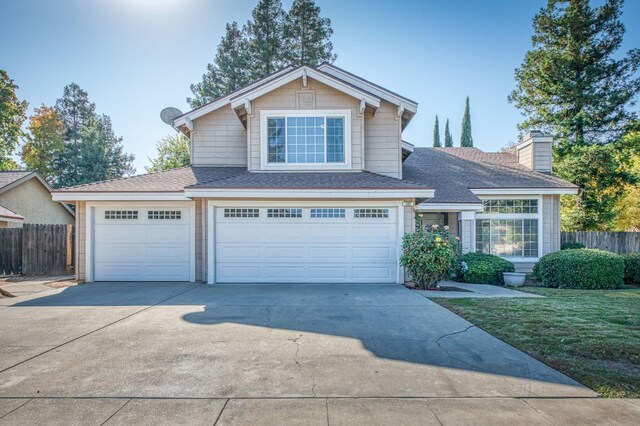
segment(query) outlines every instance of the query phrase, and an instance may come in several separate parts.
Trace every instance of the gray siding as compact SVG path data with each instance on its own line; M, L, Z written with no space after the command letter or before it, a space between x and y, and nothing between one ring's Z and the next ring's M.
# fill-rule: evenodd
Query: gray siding
M380 174L397 178L402 178L401 130L401 121L396 114L396 107L392 104L383 100L375 116L371 114L366 114L364 119L365 133L365 170Z
M194 130L191 137L192 149L192 164L198 166L247 166L247 134L240 120L230 106L225 106L206 115L194 121Z

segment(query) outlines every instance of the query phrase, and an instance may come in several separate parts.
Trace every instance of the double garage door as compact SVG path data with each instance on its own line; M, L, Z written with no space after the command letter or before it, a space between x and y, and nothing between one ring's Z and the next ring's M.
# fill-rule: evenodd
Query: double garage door
M397 208L357 208L335 207L312 208L292 207L217 207L215 214L215 280L220 283L269 282L321 283L326 282L396 282L398 271L398 225Z
M212 244L209 251L210 278L219 283L285 283L396 282L398 277L399 226L397 208L377 207L215 207L211 221ZM195 227L191 205L166 203L166 205L134 205L93 208L93 276L96 281L191 281L195 279Z

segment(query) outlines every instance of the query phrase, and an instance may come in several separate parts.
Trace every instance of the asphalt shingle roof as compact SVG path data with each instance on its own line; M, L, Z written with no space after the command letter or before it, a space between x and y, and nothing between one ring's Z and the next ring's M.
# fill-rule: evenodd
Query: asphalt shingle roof
M17 181L33 173L34 172L28 171L0 171L0 189Z
M0 206L0 218L4 218L22 220L24 219L24 217L1 205Z
M551 175L537 172L519 164L515 155L508 153L488 153L474 147L451 147L449 148L416 148L403 165L403 178L416 182L432 185L435 189L435 197L427 202L434 203L477 203L481 201L472 193L469 189L516 188L576 188L573 184Z

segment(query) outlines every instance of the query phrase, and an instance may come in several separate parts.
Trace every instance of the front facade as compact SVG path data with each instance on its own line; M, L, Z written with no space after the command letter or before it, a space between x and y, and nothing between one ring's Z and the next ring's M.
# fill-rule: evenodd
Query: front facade
M51 188L45 180L36 172L22 171L0 171L0 228L15 227L22 227L24 223L31 224L73 224L75 220L74 212L68 206L51 200Z
M289 67L174 120L174 127L191 139L191 167L69 188L54 192L54 199L77 204L77 278L88 281L202 281L210 283L323 283L362 282L404 283L405 276L399 262L403 234L414 231L416 212L429 224L441 223L460 236L465 250L492 252L510 258L524 271L542 254L559 248L559 194L576 193L576 188L537 168L544 164L544 147L551 142L541 135L532 135L519 149L521 155L484 153L476 149L458 148L439 149L415 148L402 140L402 133L418 110L415 102L333 66L325 64L318 67Z

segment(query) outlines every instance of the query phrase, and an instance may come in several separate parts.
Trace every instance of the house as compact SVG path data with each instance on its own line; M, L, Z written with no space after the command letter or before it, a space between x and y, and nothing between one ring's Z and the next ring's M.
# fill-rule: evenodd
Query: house
M66 205L59 202L52 201L51 194L52 189L48 184L37 172L23 171L0 171L0 228L13 227L22 227L24 223L45 224L75 224L75 213Z
M275 282L313 283L318 282L404 282L404 273L399 264L403 234L414 231L416 211L429 223L448 225L461 239L465 250L497 253L514 261L520 270L528 270L539 256L559 248L559 195L577 193L576 187L551 175L551 138L532 132L517 149L517 154L486 153L474 148L415 148L401 137L417 111L417 103L330 64L315 66L289 67L173 120L174 127L191 139L191 167L55 190L53 200L75 203L77 215L78 278L89 281L171 280L216 283Z

